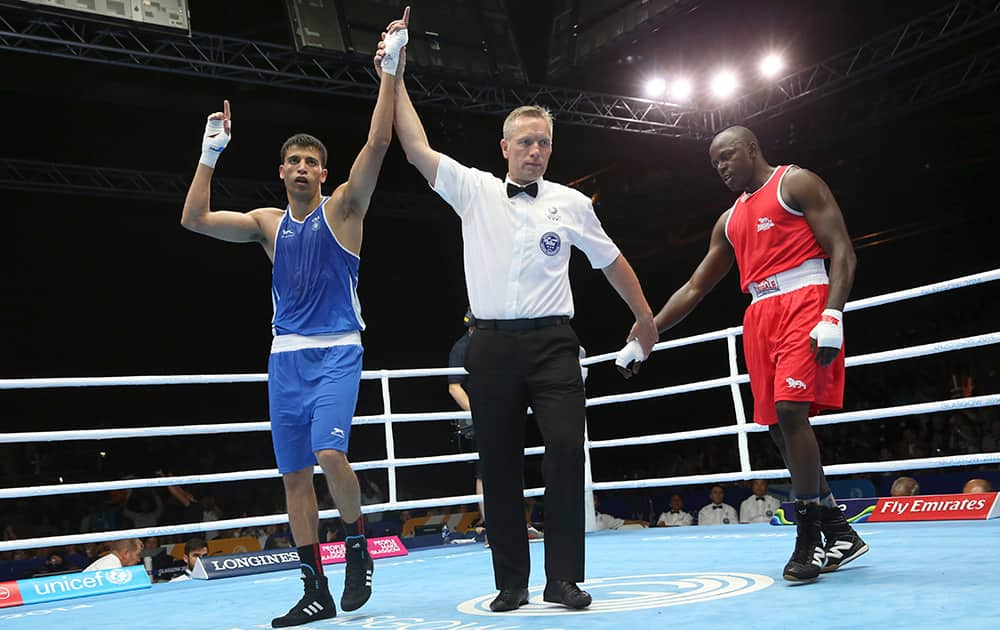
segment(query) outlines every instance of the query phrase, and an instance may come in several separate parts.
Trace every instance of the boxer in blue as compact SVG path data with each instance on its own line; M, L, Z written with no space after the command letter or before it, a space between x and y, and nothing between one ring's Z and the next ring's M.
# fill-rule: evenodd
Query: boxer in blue
M182 226L227 242L258 242L272 261L273 339L268 369L268 391L274 453L283 479L290 524L300 558L305 591L301 600L285 615L272 620L272 627L295 626L336 616L336 608L323 571L318 542L318 512L312 469L319 462L344 523L347 561L341 608L347 612L361 607L371 596L373 563L367 549L360 506L360 486L346 456L360 381L363 350L360 333L364 328L357 291L363 222L385 154L391 141L399 52L407 40L408 7L401 19L390 23L385 40L391 51L376 68L381 82L367 142L358 155L347 179L328 196L322 196L321 185L327 180L327 151L321 141L307 134L295 134L282 145L279 172L287 193L287 208L259 208L246 213L210 210L210 187L216 163L232 136L232 119L228 100L223 111L208 116L200 161L183 208Z

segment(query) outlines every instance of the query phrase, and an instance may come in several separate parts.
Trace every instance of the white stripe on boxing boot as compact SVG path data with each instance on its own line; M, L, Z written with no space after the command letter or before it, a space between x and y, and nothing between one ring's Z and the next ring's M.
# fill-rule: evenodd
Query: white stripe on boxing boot
M845 551L849 551L853 546L853 541L847 541L841 540L834 543L827 552L827 555L835 559L842 559Z
M822 547L814 547L813 559L811 564L813 564L821 568L825 566L827 562L826 554Z

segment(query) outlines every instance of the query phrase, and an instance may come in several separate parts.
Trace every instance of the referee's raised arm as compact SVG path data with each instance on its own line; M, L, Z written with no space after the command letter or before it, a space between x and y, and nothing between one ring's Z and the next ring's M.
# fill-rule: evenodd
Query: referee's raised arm
M408 161L415 166L432 187L435 184L440 154L431 148L422 124L408 95L404 80L405 56L405 46L400 54L399 69L397 76L394 127ZM375 58L376 64L380 63L381 59L384 54L384 42L380 42Z

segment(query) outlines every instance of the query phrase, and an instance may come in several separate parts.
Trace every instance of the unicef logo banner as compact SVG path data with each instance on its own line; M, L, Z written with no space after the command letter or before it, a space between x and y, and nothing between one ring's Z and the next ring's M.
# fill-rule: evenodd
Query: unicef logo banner
M718 572L699 572L695 573L662 573L615 577L590 580L580 586L591 593L595 599L589 608L576 611L542 601L543 586L529 588L529 604L516 610L504 613L504 618L515 617L542 617L556 615L562 617L572 614L601 615L711 602L720 599L746 595L765 589L773 584L773 579L763 575L744 573ZM477 615L496 615L489 610L489 603L497 594L490 594L463 602L456 608L461 613Z
M117 585L121 585L126 584L132 580L132 575L129 571L122 569L112 569L107 571L106 572L106 578L109 583Z
M16 582L24 604L42 603L94 595L149 588L151 584L143 566L134 566L117 569L112 569L22 580Z

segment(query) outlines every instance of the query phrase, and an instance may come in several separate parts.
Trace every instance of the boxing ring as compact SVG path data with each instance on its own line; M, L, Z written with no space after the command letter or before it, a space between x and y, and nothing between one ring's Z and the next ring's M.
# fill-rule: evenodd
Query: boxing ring
M984 597L983 586L993 583L1000 556L1000 520L971 522L865 523L856 527L871 546L871 552L815 585L791 586L781 581L780 569L793 548L794 528L756 525L591 532L587 539L587 587L596 600L590 610L574 611L541 603L542 545L532 545L531 603L514 613L488 614L487 603L495 595L489 552L478 545L442 546L376 562L374 598L362 610L308 627L353 626L367 628L579 628L629 624L674 623L721 624L758 628L795 627L822 619L821 627L854 627L862 623L898 627L1000 627L1000 604L995 597ZM748 434L767 430L746 420L741 385L750 380L739 372L737 344L742 328L734 327L656 344L656 352L704 343L725 342L729 376L641 391L588 398L588 408L706 390L729 389L734 421L720 427L606 440L586 440L586 491L652 488L787 477L785 469L754 469L748 444ZM148 590L0 610L0 623L6 628L52 627L69 628L117 627L230 629L263 627L300 594L297 570L278 573L175 584L156 584ZM735 472L593 482L589 460L591 450L735 436L740 468ZM386 469L388 476L388 501L362 507L365 512L476 504L475 494L399 501L396 474L400 468L473 461L476 453L397 458L393 427L401 423L468 419L468 412L393 413L390 384L396 379L438 378L461 369L365 370L361 378L380 382L384 412L354 418L354 425L383 425L386 458L352 463L355 470ZM0 489L0 499L276 478L276 468L244 471ZM133 537L161 536L286 523L284 513L242 518L75 535L53 536L0 542L0 551L59 546ZM160 427L3 433L0 444L268 431L267 421ZM265 374L0 379L0 390L265 382ZM814 426L901 418L914 415L998 406L1000 393L823 415L812 419ZM1000 331L847 357L848 369L998 344ZM1000 452L832 465L825 466L827 476L1000 463ZM844 311L856 311L1000 280L1000 269L851 302ZM614 361L615 352L583 359L585 367ZM337 594L343 573L342 566L327 569ZM545 488L526 488L525 496L541 496ZM338 517L337 510L323 510L320 519ZM526 448L525 455L540 455L544 447Z

